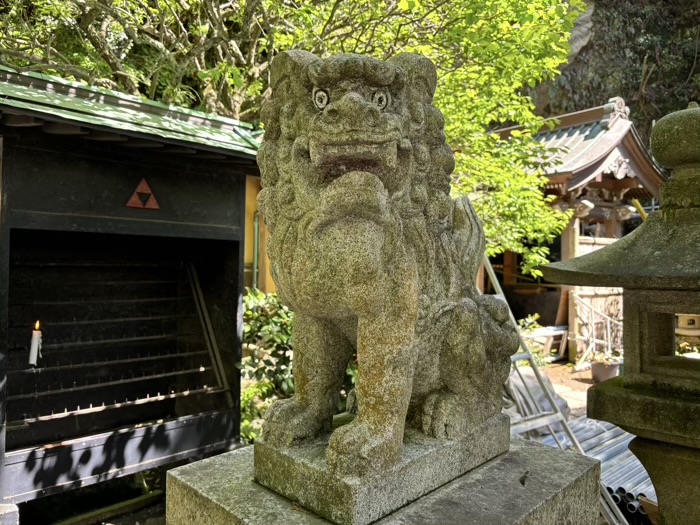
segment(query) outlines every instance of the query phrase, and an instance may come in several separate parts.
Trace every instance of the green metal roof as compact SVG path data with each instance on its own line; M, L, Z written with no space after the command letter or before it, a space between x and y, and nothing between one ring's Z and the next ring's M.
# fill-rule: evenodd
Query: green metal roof
M163 104L112 91L35 73L18 73L8 68L0 67L0 111L23 114L28 113L47 120L68 122L90 128L109 129L129 135L147 135L148 139L182 143L190 147L217 151L254 159L259 145L251 125L233 119Z

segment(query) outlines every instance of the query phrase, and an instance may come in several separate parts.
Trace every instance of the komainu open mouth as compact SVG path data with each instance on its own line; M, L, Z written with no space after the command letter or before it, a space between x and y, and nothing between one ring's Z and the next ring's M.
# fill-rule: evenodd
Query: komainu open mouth
M370 172L381 178L383 174L397 167L397 141L393 140L385 142L358 142L346 144L330 144L315 140L310 140L310 156L313 166L324 172L327 180L332 180L352 171L359 171Z

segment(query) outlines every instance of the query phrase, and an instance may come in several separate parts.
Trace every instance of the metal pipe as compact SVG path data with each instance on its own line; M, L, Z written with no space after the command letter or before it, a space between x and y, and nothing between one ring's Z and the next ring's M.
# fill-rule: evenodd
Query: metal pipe
M611 485L614 486L622 481L630 478L630 476L635 476L642 472L646 475L646 472L640 464L628 469L623 469L612 479L608 480Z
M636 459L629 450L619 455L615 458L608 462L606 464L603 469L603 474L609 474L613 470L619 466L619 463L622 463L626 461L631 461L634 459Z
M631 501L626 504L627 511L633 514L638 512L640 507L641 506L639 501Z
M606 431L595 436L593 436L586 440L579 438L582 445L587 452L590 456L592 451L600 447L601 444L604 444L617 437L625 432L621 429L617 428L609 431Z
M623 463L617 470L613 475L606 476L605 482L611 486L615 487L621 480L629 477L630 473L636 473L643 467L637 462L631 462L627 463Z
M601 450L595 454L589 454L590 456L600 460L602 462L614 457L627 449L630 440L626 439L622 439L624 440L615 441L613 445L606 449Z
M259 211L255 210L253 218L254 223L253 248L253 265L252 286L254 289L258 289L258 276L259 254L258 256L259 248Z
M641 468L643 469L634 475L636 476L630 478L627 483L628 483L630 492L635 492L631 490L641 483L649 477L645 469Z

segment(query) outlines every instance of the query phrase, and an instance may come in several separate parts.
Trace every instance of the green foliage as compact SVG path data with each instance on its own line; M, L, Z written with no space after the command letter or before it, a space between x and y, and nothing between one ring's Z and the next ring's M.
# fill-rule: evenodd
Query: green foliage
M243 339L244 355L241 366L245 386L241 395L241 439L248 444L260 435L263 418L266 410L274 400L291 397L295 391L294 380L292 374L293 351L291 338L292 334L294 314L289 308L281 303L276 293L266 294L257 289L246 289L244 300L244 330ZM349 391L354 387L357 375L358 367L356 360L348 364L345 380L336 409L337 413L344 412Z
M280 303L276 294L266 294L257 289L246 289L244 300L243 358L241 368L244 385L241 395L241 440L246 443L252 443L261 433L263 418L266 410L274 400L289 397L294 394L294 383L292 375L292 365L293 355L291 343L291 336L293 324L293 314L289 308Z
M543 346L534 339L526 338L526 342L531 352L535 363L539 368L544 367L550 364L550 359L543 354ZM518 320L518 325L520 332L525 336L543 326L538 323L540 316L537 312L533 314L530 314L525 318ZM521 360L516 363L517 366L530 367L529 362L525 360Z
M348 398L349 394L355 387L357 376L359 369L357 360L351 360L346 369L344 384L337 401L336 408L336 413L339 414L345 412L348 408Z
M648 144L652 123L670 112L685 108L690 101L700 99L700 1L639 0L617 0L596 3L591 18L593 29L588 43L557 79L538 88L538 104L544 113L556 115L600 105L616 95L625 99L631 110L630 116L641 135L643 143Z
M252 384L243 390L241 394L241 425L240 432L241 440L245 443L251 443L262 434L262 425L265 412L270 405L276 398L274 395L274 387L270 381L263 380Z
M582 0L323 0L299 3L293 0L153 0L145 3L138 0L14 0L8 7L0 1L0 63L24 69L46 71L170 103L181 104L257 122L262 102L269 96L269 62L280 49L301 48L323 55L341 52L363 53L385 58L405 50L426 55L438 65L440 81L436 103L445 115L447 137L456 152L457 164L453 184L455 196L470 195L484 223L490 256L508 250L522 254L525 270L537 276L536 266L546 260L548 243L564 229L569 216L551 208L541 190L545 180L536 159L542 152L531 136L542 124L524 90L558 74L558 66L566 61L570 33ZM524 130L514 140L504 141L490 131L507 124L521 124Z
M533 313L535 314L530 314L525 318L518 320L518 324L520 332L525 334L530 333L539 328L542 328L538 321L541 316L537 313Z
M293 314L289 308L281 303L276 294L266 294L257 289L247 289L244 298L244 331L243 335L244 355L242 362L242 370L244 378L269 382L272 388L271 394L277 397L290 397L294 392L294 384L292 376L292 364L293 356L291 340L293 321Z

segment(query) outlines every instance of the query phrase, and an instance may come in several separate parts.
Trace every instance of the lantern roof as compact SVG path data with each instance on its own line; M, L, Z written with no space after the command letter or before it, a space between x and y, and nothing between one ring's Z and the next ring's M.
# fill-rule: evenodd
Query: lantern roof
M700 290L700 108L694 103L685 110L672 113L659 120L652 132L652 151L657 161L673 170L673 177L661 187L661 209L653 214L637 229L613 244L594 252L568 261L549 264L542 269L546 279L551 282L588 286L609 286L638 289Z

